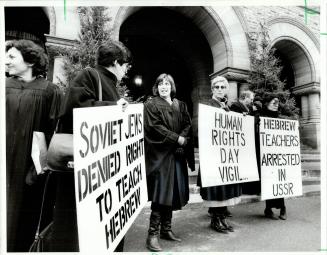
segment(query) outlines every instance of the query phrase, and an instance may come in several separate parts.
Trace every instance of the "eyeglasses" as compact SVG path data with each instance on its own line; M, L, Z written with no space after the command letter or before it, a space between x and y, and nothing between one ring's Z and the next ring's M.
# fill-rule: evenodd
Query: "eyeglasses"
M223 86L215 85L217 86L212 86L213 89L226 89L226 86L222 85Z
M279 104L279 100L277 99L273 100L270 102L273 104Z

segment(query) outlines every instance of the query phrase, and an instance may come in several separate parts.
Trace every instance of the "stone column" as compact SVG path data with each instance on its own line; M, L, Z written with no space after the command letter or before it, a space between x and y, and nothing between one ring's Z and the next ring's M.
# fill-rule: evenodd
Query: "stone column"
M308 98L309 104L309 122L314 123L320 123L320 95L317 93L313 93L315 94L309 94Z
M229 103L230 104L235 101L237 101L238 97L238 85L236 81L228 81L229 85L228 101Z
M309 105L308 96L306 95L302 95L301 98L301 106L302 120L304 123L308 121L309 117Z
M63 82L65 83L67 79L66 78L64 75L63 64L64 66L63 57L55 57L54 62L53 79L53 83L58 84L61 82Z

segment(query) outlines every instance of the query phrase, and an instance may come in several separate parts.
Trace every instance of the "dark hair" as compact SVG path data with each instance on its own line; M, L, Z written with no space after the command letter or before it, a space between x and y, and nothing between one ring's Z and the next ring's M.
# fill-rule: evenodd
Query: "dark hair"
M168 80L171 85L171 92L170 96L173 98L176 94L176 88L174 80L171 75L164 73L162 74L160 74L156 80L154 85L152 89L153 93L153 95L157 96L159 95L158 88L159 83L163 81L164 79Z
M33 77L40 76L46 76L46 73L48 69L48 58L43 48L32 41L28 40L14 40L6 42L6 53L10 48L15 48L21 52L23 59L26 63L33 64L32 69L32 75Z
M278 94L272 93L267 93L263 95L262 101L263 105L267 106L274 98L280 99L279 98Z
M118 41L110 41L108 42L103 44L98 48L96 56L96 61L98 65L101 65L106 67L113 66L115 61L117 60L117 62L121 65L125 63L130 63L132 59L130 51L124 46L124 44Z

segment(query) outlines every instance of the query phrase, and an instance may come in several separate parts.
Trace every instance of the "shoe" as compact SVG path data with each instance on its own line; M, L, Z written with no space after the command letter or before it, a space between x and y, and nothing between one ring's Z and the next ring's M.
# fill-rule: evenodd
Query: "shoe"
M173 233L172 228L172 211L170 210L166 210L161 212L161 225L160 234L160 238L173 241L181 242L182 240Z
M160 237L160 238L173 241L181 242L182 240L173 233L173 231L169 230L171 231L166 232L162 232L161 230Z
M161 249L158 238L158 235L151 235L149 234L146 241L146 247L151 251L158 252L162 251L162 247Z
M226 217L232 217L233 216L231 212L227 209L226 210L224 214Z
M218 217L216 216L214 217L212 217L210 227L211 225L211 228L220 233L227 234L228 234L228 231L222 227L221 223Z
M223 229L224 229L230 232L234 232L234 228L230 225L229 224L226 219L225 215L221 216L220 215L219 219L222 225Z
M278 220L278 218L273 212L271 208L266 208L264 211L265 217L268 218L275 220Z
M279 218L283 220L286 220L287 219L286 208L287 207L283 207L282 209L281 207Z

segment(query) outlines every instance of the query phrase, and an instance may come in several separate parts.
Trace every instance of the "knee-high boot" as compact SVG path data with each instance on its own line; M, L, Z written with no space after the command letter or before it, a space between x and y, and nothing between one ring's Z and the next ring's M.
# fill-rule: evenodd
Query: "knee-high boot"
M180 242L181 242L181 239L174 234L172 230L171 224L172 220L172 211L168 210L161 212L161 224L160 237L164 239L169 240Z
M147 240L146 241L146 245L149 250L157 252L162 251L162 249L160 246L158 238L159 237L160 221L160 212L154 211L152 211L150 217L150 222L149 227Z

